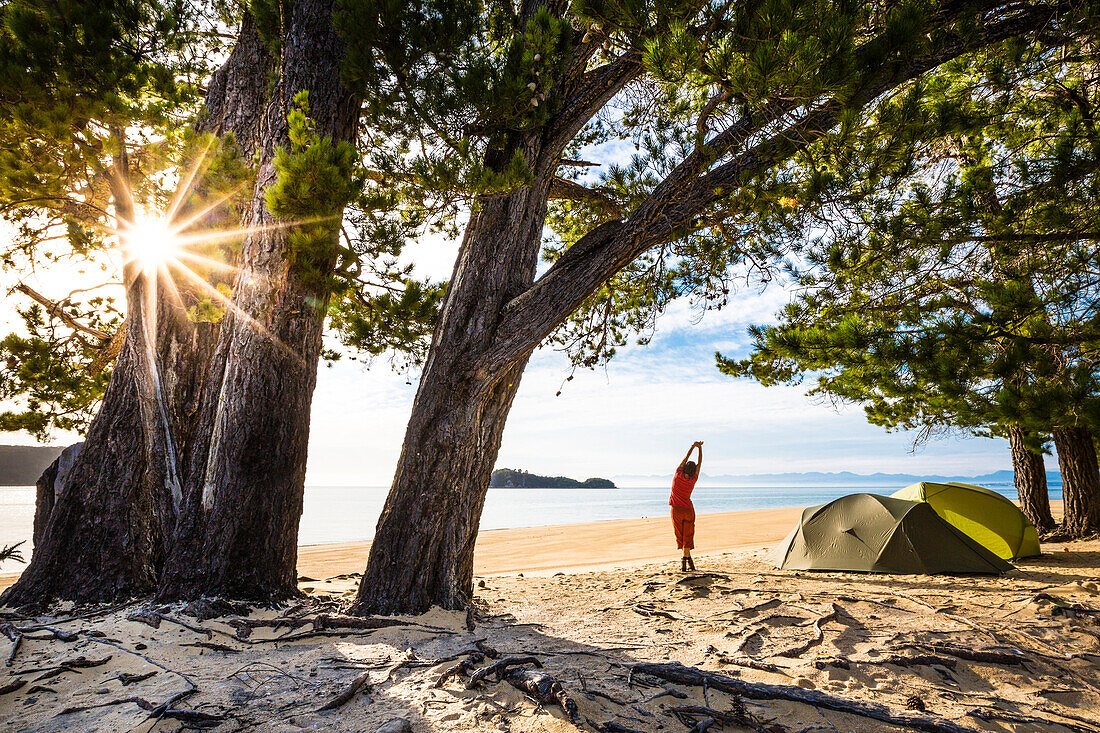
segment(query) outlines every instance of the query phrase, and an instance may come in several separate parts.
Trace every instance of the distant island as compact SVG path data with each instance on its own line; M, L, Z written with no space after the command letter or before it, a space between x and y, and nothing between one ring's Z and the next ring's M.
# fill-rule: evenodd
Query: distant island
M63 446L30 446L0 445L0 486L30 486L34 485L43 472L61 453Z
M497 469L492 474L489 488L584 488L613 489L617 487L611 480L600 478L591 478L581 481L559 476L555 477L542 476L515 469Z

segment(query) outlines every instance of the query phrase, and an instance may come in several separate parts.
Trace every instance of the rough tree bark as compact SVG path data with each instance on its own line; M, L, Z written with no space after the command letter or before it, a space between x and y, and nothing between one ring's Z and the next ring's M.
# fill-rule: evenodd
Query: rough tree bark
M1014 480L1022 510L1039 532L1052 530L1056 525L1051 513L1044 459L1042 455L1032 450L1027 443L1028 433L1018 425L1011 425L1008 430L1014 473Z
M214 346L215 325L191 323L183 304L169 295L165 287L151 293L140 267L132 262L125 273L127 307L124 338L104 399L62 487L54 487L55 476L44 475L36 508L34 554L26 570L0 600L11 605L42 605L58 599L97 603L154 592L182 501L183 459L190 451L206 367ZM215 79L239 78L237 85L212 83L206 103L210 112L196 125L200 132L232 132L247 155L255 148L256 119L260 117L256 89L261 103L271 60L247 13L234 51ZM116 160L113 197L120 225L134 217L123 182L128 164ZM225 112L227 105L239 111L234 117Z
M331 276L336 263L335 234L330 258L305 274L293 267L289 229L280 228L265 204L265 192L277 179L273 160L277 147L289 145L287 118L298 92L308 90L310 114L318 133L335 141L354 141L359 106L338 78L345 44L332 27L333 0L298 0L282 42L277 84L264 115L260 168L245 226L262 228L245 238L239 261L232 307L223 321L218 348L209 370L209 384L189 465L184 511L159 592L160 598L186 598L212 594L253 599L288 597L296 592L296 559L298 524L301 513L310 412L329 292L309 283Z
M1100 471L1098 467L1096 449L1090 432L1084 427L1059 427L1052 430L1063 482L1064 517L1062 527L1067 536L1075 538L1087 537L1100 532Z
M29 566L0 600L9 605L40 605L56 599L97 602L153 592L178 501L172 465L175 459L166 437L165 420L181 434L185 416L177 411L162 416L157 405L157 392L185 405L194 386L189 369L173 370L171 387L165 387L165 371L158 375L150 369L149 352L154 350L162 358L175 357L185 366L198 345L194 329L178 322L187 314L164 298L157 298L159 333L152 344L145 314L150 313L144 274L128 272L126 336L101 407L90 426L82 448L42 527Z
M418 391L394 481L379 523L353 610L357 613L419 613L434 604L449 608L465 606L472 591L472 558L479 518L507 415L526 362L535 347L608 279L654 245L674 239L715 202L832 128L842 112L839 102L822 104L776 134L759 135L771 119L765 110L734 123L708 140L707 150L690 153L626 219L601 224L573 244L536 283L533 278L552 175L566 144L599 109L642 71L639 58L628 53L596 70L586 71L592 49L579 39L570 68L584 73L565 77L554 86L558 110L535 141L533 132L522 149L535 176L533 185L478 201L464 237ZM866 86L848 99L849 106L869 103L883 92L959 54L1034 28L1036 19L1026 12L965 38L950 37L924 57L899 65L874 62ZM761 140L726 162L707 167L754 136ZM883 57L886 37L868 43L868 59ZM776 120L792 110L792 102L775 102ZM946 22L959 6L945 2L939 22ZM551 13L560 15L564 8L547 2ZM522 6L531 12L541 4L533 1Z
M367 572L361 583L354 610L360 613L420 612L435 604L450 608L464 608L472 596L473 553L478 524L509 409L520 383L526 357L509 367L505 374L469 373L470 367L491 347L502 307L530 286L533 280L546 210L549 179L545 178L512 194L482 199L470 220L442 308L429 359L421 379L391 491L378 523Z

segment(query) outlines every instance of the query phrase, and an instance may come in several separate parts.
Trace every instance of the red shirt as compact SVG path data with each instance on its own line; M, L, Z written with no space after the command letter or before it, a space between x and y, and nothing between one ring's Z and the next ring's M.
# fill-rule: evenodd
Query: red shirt
M673 481L669 505L684 508L694 508L691 499L691 494L698 479L698 472L693 476L686 476L681 468L677 467Z

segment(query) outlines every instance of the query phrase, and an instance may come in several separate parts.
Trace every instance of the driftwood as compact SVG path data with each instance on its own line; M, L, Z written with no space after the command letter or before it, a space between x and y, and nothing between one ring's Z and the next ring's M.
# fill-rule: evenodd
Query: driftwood
M796 702L822 709L850 714L929 733L976 733L975 729L963 726L946 719L909 713L896 712L883 705L842 698L815 690L810 690L795 686L751 683L727 676L674 663L639 663L631 666L633 671L683 685L704 686L748 699L759 700L782 700Z
M578 712L576 702L569 696L560 682L544 672L525 669L511 669L503 674L503 679L514 687L529 695L542 704L557 704L567 715L571 721L576 721Z

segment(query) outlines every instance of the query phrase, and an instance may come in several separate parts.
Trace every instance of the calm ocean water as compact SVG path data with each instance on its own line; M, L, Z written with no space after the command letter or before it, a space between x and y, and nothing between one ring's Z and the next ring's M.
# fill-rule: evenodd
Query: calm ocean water
M481 524L481 529L494 529L580 523L606 520L665 516L668 511L668 488L620 488L611 490L587 489L493 489L489 492ZM370 540L373 536L376 522L384 503L388 487L342 487L308 486L299 536L299 544L320 544ZM854 492L891 493L901 486L821 486L697 487L692 496L697 512L704 513L817 505ZM24 555L28 557L34 510L35 487L0 487L0 543L6 544L26 540ZM1010 485L989 485L1010 498L1015 498L1015 489ZM17 571L22 565L10 562L0 564L0 572ZM1061 499L1061 486L1050 486L1051 499Z

